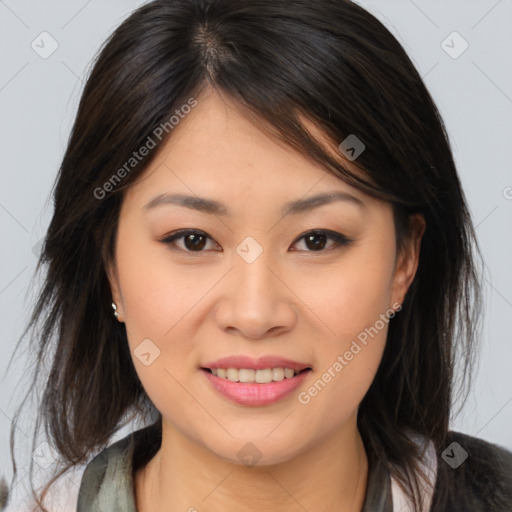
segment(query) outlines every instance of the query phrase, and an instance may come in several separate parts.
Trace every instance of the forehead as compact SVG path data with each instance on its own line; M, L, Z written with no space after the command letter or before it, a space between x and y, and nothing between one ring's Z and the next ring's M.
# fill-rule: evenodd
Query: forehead
M233 101L211 90L197 98L198 105L182 118L160 150L156 158L145 171L128 195L164 192L170 189L204 196L218 195L222 189L222 195L229 197L234 194L264 198L269 202L274 197L289 195L295 198L308 195L311 190L314 194L336 191L349 193L357 198L363 199L366 195L333 175L320 165L298 151L271 137L258 125L250 121ZM305 121L306 127L318 140L324 137L320 130L310 122ZM344 160L344 165L356 169ZM338 152L337 157L342 159Z

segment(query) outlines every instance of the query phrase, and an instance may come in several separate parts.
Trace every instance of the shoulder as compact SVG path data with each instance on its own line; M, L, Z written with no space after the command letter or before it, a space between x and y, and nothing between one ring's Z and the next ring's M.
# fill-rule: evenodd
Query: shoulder
M447 510L455 512L470 510L474 512L501 512L512 511L512 452L503 447L466 434L450 431L447 437L446 448L438 454L438 468L433 501L431 511L436 512Z
M83 473L78 496L77 512L87 512L99 509L107 512L121 510L128 512L135 512L133 500L132 460L134 446L132 433L122 439L105 448L88 463ZM119 508L121 502L125 508Z
M157 451L161 442L161 430L159 424L155 423L134 432L105 448L88 463L83 473L78 496L77 512L90 512L100 510L104 512L136 512L134 487L135 489L134 475L137 469L145 464Z

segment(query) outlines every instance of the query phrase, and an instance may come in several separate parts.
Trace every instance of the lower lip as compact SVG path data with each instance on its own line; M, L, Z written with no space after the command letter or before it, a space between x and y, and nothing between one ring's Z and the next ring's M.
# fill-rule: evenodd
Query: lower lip
M274 381L262 384L256 383L250 383L232 382L227 379L218 377L214 375L207 370L201 369L202 372L216 391L225 397L238 404L249 406L263 406L278 402L293 392L296 388L302 384L305 379L311 372L311 370L304 371L291 378L286 378L281 381Z

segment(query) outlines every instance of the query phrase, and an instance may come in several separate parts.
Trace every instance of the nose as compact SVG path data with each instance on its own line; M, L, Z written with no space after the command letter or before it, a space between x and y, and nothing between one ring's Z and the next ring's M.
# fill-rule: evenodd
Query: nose
M234 267L226 281L226 288L216 310L216 319L220 328L229 333L239 335L249 339L257 340L279 335L293 329L297 321L297 309L294 300L294 295L287 282L286 277L268 251L263 251L261 255L250 263L236 253L234 260Z

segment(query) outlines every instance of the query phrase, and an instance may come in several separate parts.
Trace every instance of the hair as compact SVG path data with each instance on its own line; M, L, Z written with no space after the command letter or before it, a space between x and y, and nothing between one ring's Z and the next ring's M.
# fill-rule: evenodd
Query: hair
M113 33L100 50L84 88L73 127L53 191L54 211L36 271L45 270L45 279L22 340L31 333L35 362L32 389L37 386L47 360L50 368L42 384L36 431L43 425L65 466L59 474L87 460L90 454L106 446L125 420L147 414L153 407L138 378L129 351L125 327L111 313L111 291L105 268L113 260L118 219L124 193L140 176L172 133L169 117L209 87L234 101L248 118L277 141L291 147L350 185L392 204L398 251L408 239L411 214L422 214L426 222L417 272L405 297L400 313L390 320L386 346L377 374L359 407L358 425L370 463L381 461L420 510L419 449L409 435L412 431L432 440L437 450L444 450L456 382L456 363L462 365L461 391L465 389L474 366L481 292L476 263L480 253L443 120L413 63L391 32L371 14L350 0L154 0L137 9ZM353 133L367 147L354 162L357 174L306 129L305 120L313 122L335 148ZM133 156L151 137L156 148L127 170ZM57 476L35 497L44 511L42 500ZM165 136L155 137L155 129L166 125ZM11 451L14 447L14 422L11 432Z

